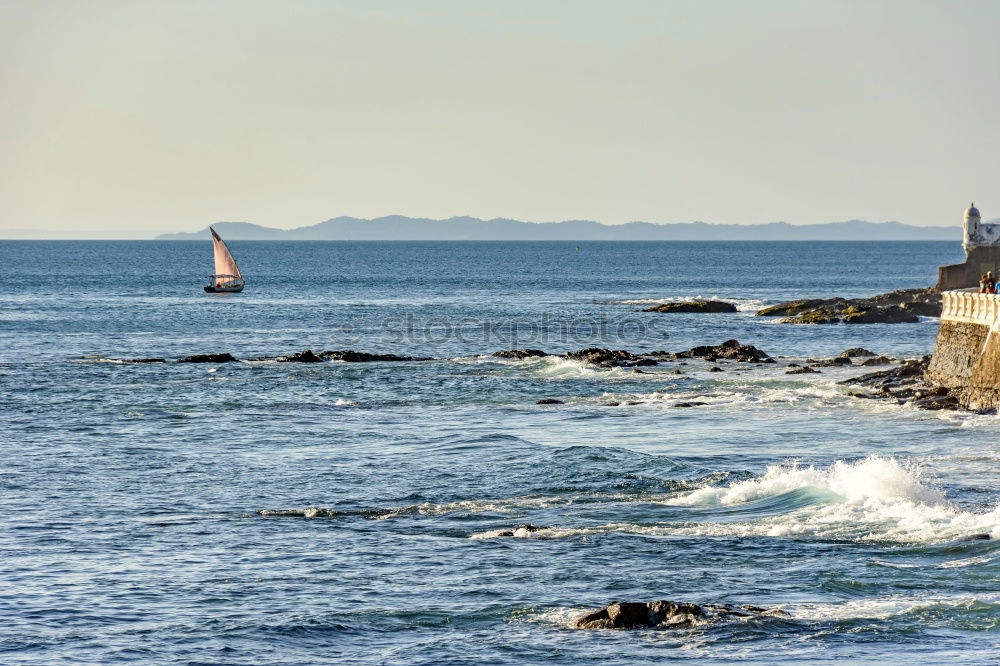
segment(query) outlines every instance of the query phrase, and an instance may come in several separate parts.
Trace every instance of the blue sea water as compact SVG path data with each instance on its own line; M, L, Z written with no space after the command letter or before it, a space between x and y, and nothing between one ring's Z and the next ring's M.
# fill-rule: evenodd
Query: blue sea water
M200 287L211 268L208 242L2 242L0 253L0 662L12 664L637 663L656 661L995 663L1000 623L999 419L990 415L932 412L866 399L837 382L868 368L825 368L815 375L785 375L787 363L859 346L902 359L931 352L938 324L798 326L752 315L761 306L802 296L861 296L934 283L937 266L962 259L959 243L584 243L580 251L565 243L318 243L230 242L248 282L243 294L204 294ZM661 599L778 606L789 614L671 631L584 631L568 627L574 615L612 601ZM769 366L667 362L642 370L597 368L551 356L518 361L487 356L517 346L559 353L591 346L676 351L731 338L755 345L779 360ZM230 352L241 359L306 350L342 349L432 357L429 361L354 363L117 364L106 359ZM697 297L729 299L740 312L714 315L641 313L649 303ZM313 518L259 512L300 512L313 507L331 510ZM967 542L961 537L986 533L995 540Z

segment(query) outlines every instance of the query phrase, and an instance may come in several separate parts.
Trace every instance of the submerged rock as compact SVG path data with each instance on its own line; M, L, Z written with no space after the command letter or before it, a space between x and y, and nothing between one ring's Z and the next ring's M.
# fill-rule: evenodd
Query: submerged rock
M494 352L492 357L515 359L521 360L526 358L541 357L550 355L541 350L533 349L513 349Z
M162 363L166 363L166 358L146 358L124 359L113 358L103 359L98 359L99 362L105 362L123 364L133 364Z
M216 363L237 362L240 360L228 353L220 353L216 354L207 354L193 355L182 358L177 361L179 363Z
M625 350L614 350L592 347L573 352L568 352L563 355L564 358L581 361L603 367L629 367L658 365L658 361L652 358L639 356Z
M642 310L642 312L675 313L730 313L737 312L737 308L732 304L727 302L712 300L698 300L700 301L682 302L673 302L656 305Z
M353 362L351 363L364 362L397 362L434 360L428 357L417 357L401 356L393 354L377 354L362 352L351 350L338 350L336 351L323 351L318 356L323 359L332 361Z
M800 366L789 370L787 370L785 374L817 374L821 371L819 371L807 366Z
M540 531L543 528L530 524L524 524L510 530L503 530L496 533L496 537L509 537L522 538L527 536L532 533Z
M308 349L301 352L286 356L279 356L274 359L278 362L288 362L311 363L322 363L323 359L314 354L312 351Z
M659 600L648 602L613 602L605 607L585 614L572 621L572 628L589 629L630 629L648 627L667 629L681 629L728 618L762 616L788 616L785 612L778 609L769 609L748 605L708 604L704 605Z
M737 340L731 339L715 346L698 346L686 351L675 353L670 356L674 359L687 358L699 358L712 361L720 359L724 359L745 362L774 363L775 361L765 352L751 345L743 345Z
M535 402L536 405L550 405L565 404L563 401L556 399L541 399Z
M672 407L679 408L688 408L707 405L709 403L703 402L694 401L692 402L682 402L674 403Z

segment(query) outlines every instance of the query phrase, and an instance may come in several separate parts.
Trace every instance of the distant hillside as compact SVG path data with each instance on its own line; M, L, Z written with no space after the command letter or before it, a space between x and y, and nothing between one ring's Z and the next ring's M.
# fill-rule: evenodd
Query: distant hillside
M369 219L337 217L315 225L283 230L242 222L220 222L213 225L224 238L231 240L547 240L574 241L616 240L627 241L666 240L912 240L961 240L961 229L958 225L947 227L918 227L895 222L874 223L858 220L810 225L793 225L783 222L752 225L712 224L701 222L661 224L635 222L619 225L606 225L584 219L550 223L533 223L501 218L486 220L469 217L458 217L442 220L394 216ZM209 238L208 227L198 232L162 234L156 240L203 240Z

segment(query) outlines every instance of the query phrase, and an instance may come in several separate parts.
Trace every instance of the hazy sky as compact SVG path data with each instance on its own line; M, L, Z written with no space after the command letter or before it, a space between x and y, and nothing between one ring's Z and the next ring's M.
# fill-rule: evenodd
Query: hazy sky
M754 223L782 220L799 224L858 218L925 225L956 224L971 198L987 218L1000 216L1000 2L744 0L561 2L258 0L0 0L0 236L147 237L166 231L194 230L223 219L286 227L307 225L338 215L499 216L535 221L581 218L615 224L628 221Z

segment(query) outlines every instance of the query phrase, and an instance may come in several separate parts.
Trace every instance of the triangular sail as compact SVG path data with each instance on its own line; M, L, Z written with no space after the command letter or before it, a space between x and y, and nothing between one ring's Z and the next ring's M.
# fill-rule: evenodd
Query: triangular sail
M214 257L215 275L230 275L238 278L242 277L235 260L225 243L214 229L210 227L213 243Z

